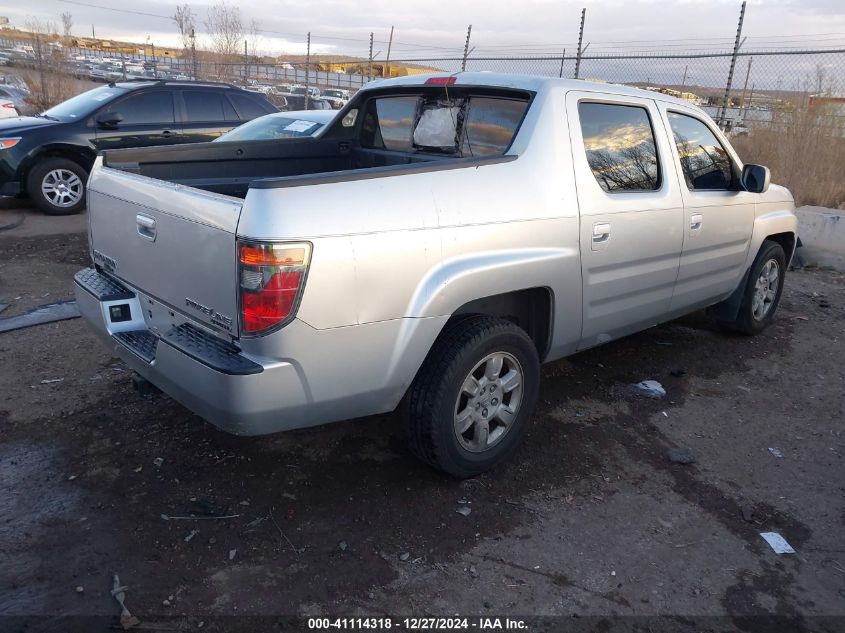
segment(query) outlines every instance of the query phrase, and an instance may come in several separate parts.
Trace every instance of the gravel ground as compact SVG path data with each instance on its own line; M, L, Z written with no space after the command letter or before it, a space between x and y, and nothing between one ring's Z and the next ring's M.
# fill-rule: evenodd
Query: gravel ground
M667 616L674 630L702 630L688 618L717 615L722 630L774 631L764 616L789 617L789 631L839 631L845 622L845 395L845 275L817 268L790 273L777 323L755 339L724 335L701 312L544 367L538 412L516 457L495 471L468 481L453 481L417 463L401 444L393 415L379 416L266 437L240 438L221 433L164 395L138 397L131 389L130 372L98 343L80 319L0 335L0 616L102 615L114 623L120 610L110 592L115 571L129 588L125 602L147 631L174 621L187 631L225 615L540 615L574 617ZM71 296L71 274L87 263L83 219L74 232L56 235L0 233L0 301L13 304L0 317ZM628 385L646 378L661 381L668 395L656 401L633 394ZM780 532L797 553L777 556L759 533ZM687 449L696 461L680 465L667 457L671 448ZM245 624L246 619L227 620L226 630ZM204 519L170 519L194 514Z

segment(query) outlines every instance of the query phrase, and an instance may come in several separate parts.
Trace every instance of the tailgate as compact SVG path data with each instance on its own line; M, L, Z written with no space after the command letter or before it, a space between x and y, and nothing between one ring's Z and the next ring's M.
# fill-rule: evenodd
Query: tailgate
M225 334L238 335L236 230L243 200L103 167L99 158L89 179L88 200L90 243L94 262L107 272L152 298L191 319L202 322Z

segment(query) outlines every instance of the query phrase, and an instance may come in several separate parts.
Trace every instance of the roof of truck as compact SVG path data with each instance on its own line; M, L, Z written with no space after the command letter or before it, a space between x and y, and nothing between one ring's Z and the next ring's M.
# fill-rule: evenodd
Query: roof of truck
M543 76L486 72L465 72L449 73L441 72L373 81L365 85L363 89L380 88L398 86L413 86L424 85L426 81L434 77L442 77L455 76L456 80L453 86L486 86L512 88L538 92L542 90L558 87L567 90L591 90L620 95L642 97L690 106L690 102L664 94L619 84L570 79L562 79Z

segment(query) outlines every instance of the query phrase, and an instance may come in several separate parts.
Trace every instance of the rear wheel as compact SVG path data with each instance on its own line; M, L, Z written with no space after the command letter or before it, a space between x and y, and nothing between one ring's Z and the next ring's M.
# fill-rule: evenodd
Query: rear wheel
M473 317L452 325L440 336L430 352L409 392L405 414L410 448L421 460L440 470L457 477L469 477L488 470L509 456L515 449L533 413L537 398L539 377L539 359L533 342L523 330L509 321L488 317Z
M735 320L719 320L720 325L727 330L748 335L757 334L766 328L773 320L782 294L786 269L786 258L782 247L778 243L766 240L763 244L750 270L740 307Z
M48 215L69 215L79 213L85 207L85 187L88 175L87 171L79 164L69 159L61 158L48 158L38 163L31 169L27 179L27 191L35 206Z

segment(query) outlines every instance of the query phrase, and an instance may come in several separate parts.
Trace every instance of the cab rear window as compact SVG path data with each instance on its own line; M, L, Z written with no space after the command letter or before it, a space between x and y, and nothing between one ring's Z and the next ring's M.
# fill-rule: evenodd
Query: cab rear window
M510 145L528 106L528 100L493 96L454 96L441 93L441 96L389 96L372 99L368 102L361 132L361 145L366 148L408 152L438 153L464 157L502 155Z

